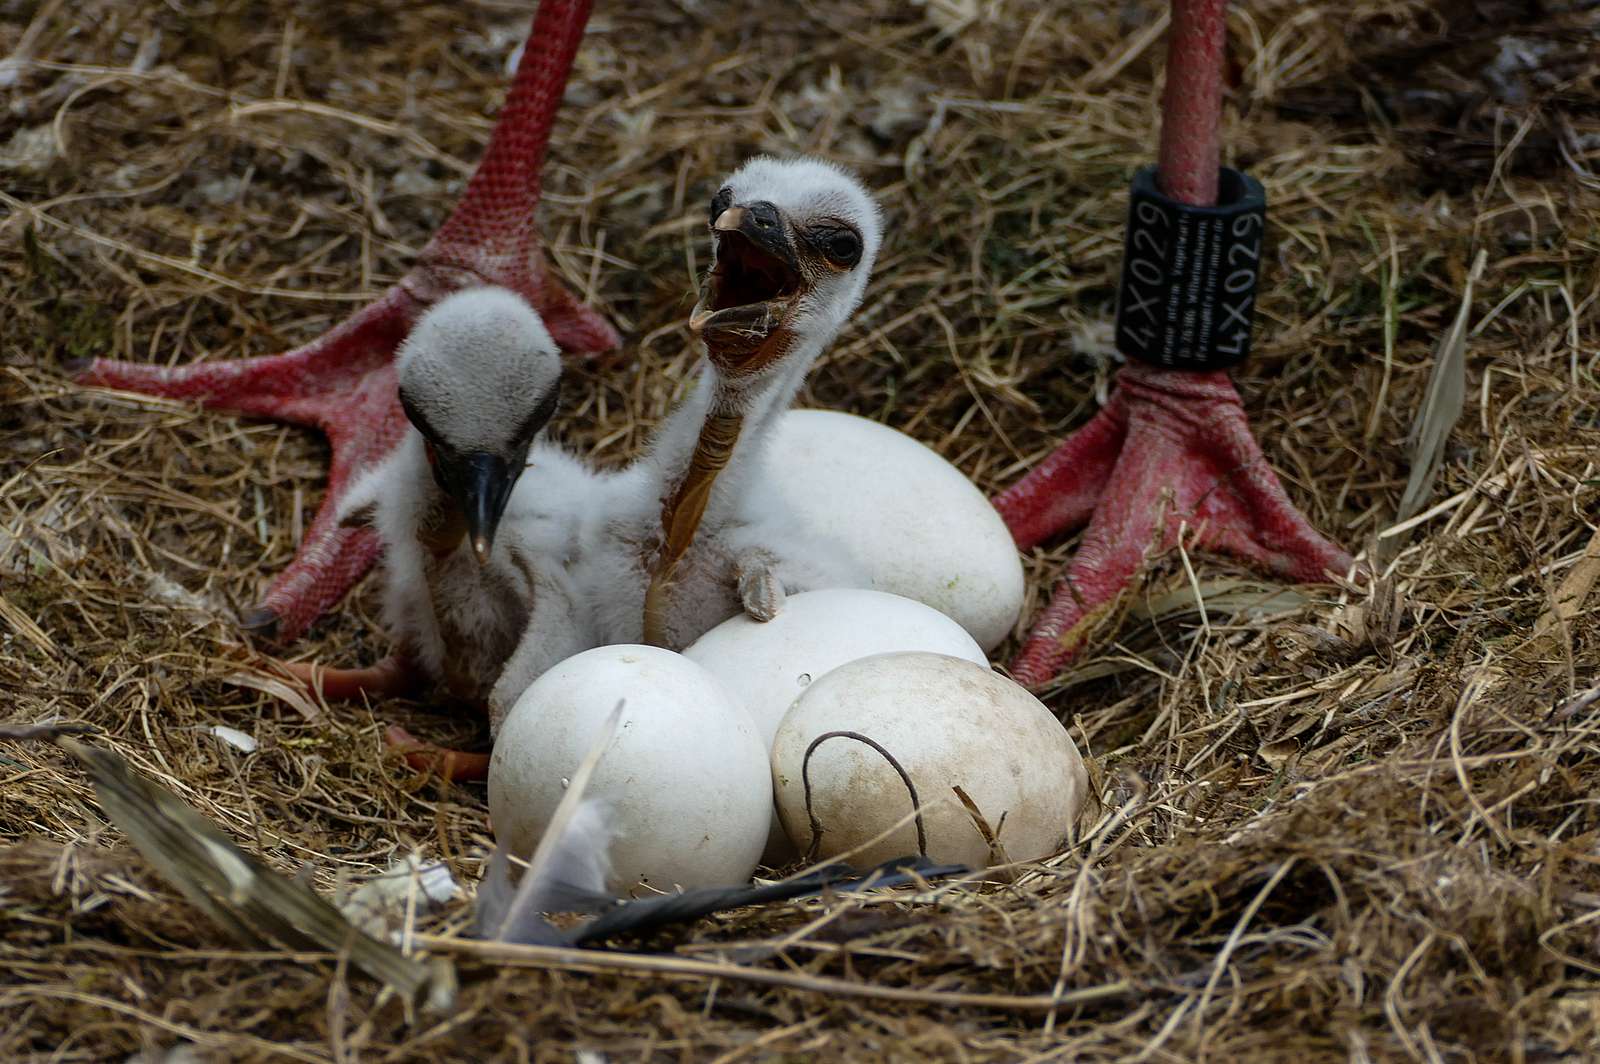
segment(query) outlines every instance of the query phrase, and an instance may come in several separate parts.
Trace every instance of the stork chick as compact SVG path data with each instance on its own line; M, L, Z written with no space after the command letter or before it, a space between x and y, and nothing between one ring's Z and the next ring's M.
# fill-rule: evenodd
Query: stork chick
M560 353L539 315L518 295L497 287L459 292L439 302L421 318L397 354L399 399L410 426L392 456L354 484L339 513L342 524L373 524L384 544L383 617L398 644L396 657L372 669L328 670L300 665L294 670L332 697L398 693L410 687L420 672L460 699L481 704L523 632L542 575L531 559L544 528L537 522L506 521L506 534L497 536L514 489L527 464L530 450L557 407L561 370ZM559 471L576 464L553 448L548 449Z
M753 472L777 417L789 406L809 370L859 303L879 245L881 228L877 206L855 177L827 163L809 159L777 160L754 158L729 178L713 198L709 220L715 250L689 324L707 354L695 390L662 424L644 457L616 474L594 474L569 572L581 605L576 613L540 609L490 696L490 727L494 731L524 689L572 649L569 633L578 630L591 646L645 641L678 650L741 610L760 620L771 619L789 591L864 584L862 572L842 548L812 533ZM535 469L517 490L545 500L557 494L535 486L549 473Z
M795 530L768 487L751 476L778 416L789 407L809 371L860 303L881 239L881 218L875 201L854 176L821 160L756 158L732 175L712 199L709 219L714 241L713 261L690 319L690 329L704 344L707 368L692 409L700 428L691 450L688 445L690 414L670 419L650 457L671 492L662 499L660 548L652 563L644 604L644 639L679 648L742 607L756 619L770 619L781 605L785 586L840 586L857 582L857 572L845 578L837 550Z

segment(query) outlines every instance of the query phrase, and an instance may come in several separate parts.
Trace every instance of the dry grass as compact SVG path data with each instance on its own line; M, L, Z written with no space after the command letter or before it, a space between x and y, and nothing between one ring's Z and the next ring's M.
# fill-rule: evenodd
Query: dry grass
M1600 121L1590 3L1518 27L1516 41L1553 42L1526 73L1492 62L1533 3L1249 0L1236 11L1229 154L1268 185L1276 240L1254 360L1238 377L1268 455L1318 525L1367 549L1392 521L1409 466L1405 439L1476 252L1488 257L1471 305L1465 406L1427 510L1372 589L1268 620L1211 611L1209 636L1175 612L1164 569L1144 610L1101 640L1050 700L1094 764L1106 812L1075 851L1004 886L908 898L804 903L710 920L642 946L721 965L592 970L464 959L458 1012L414 1019L331 958L240 952L149 872L97 812L80 770L47 745L0 749L0 1058L109 1061L190 1041L206 1060L571 1059L580 1047L617 1059L1546 1059L1600 1053L1600 703L1588 698L1600 645L1581 594L1552 614L1559 590L1593 582L1597 460ZM481 790L443 790L382 756L380 718L446 731L422 706L300 711L230 678L254 669L230 619L288 559L320 488L322 444L303 431L72 387L59 361L88 354L175 361L272 352L314 335L398 275L448 209L482 146L528 15L526 3L331 5L0 0L0 53L22 50L0 124L0 719L80 721L284 872L307 866L329 891L416 849L475 881L488 843ZM818 150L858 167L889 207L890 241L859 321L814 375L807 401L868 413L929 441L989 489L1008 483L1090 413L1110 374L1085 339L1109 314L1127 176L1153 147L1160 48L1139 46L1155 2L683 3L599 6L561 123L542 221L561 272L608 310L630 341L619 364L576 367L566 438L621 461L662 414L693 358L680 325L702 254L701 211L719 176L753 150ZM365 593L295 650L333 661L371 660L384 646ZM1048 588L1072 544L1029 560L1035 587ZM250 732L261 749L243 756L209 734L216 723ZM821 991L785 974L844 980L897 998ZM731 961L767 972L768 983L710 977ZM447 934L466 916L460 901L421 927Z

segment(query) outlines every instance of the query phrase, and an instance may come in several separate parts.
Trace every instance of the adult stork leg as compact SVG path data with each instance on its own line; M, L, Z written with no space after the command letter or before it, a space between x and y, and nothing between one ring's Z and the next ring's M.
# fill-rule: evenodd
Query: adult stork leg
M1300 581L1316 581L1349 569L1351 556L1315 530L1290 502L1249 429L1240 399L1225 371L1200 372L1133 363L1119 372L1117 389L1105 408L1033 471L994 500L1021 548L1025 548L1088 523L1083 542L1011 667L1017 681L1036 690L1050 682L1133 579L1151 550L1169 550L1186 527L1192 544L1231 553L1273 574ZM1157 184L1168 198L1195 205L1215 204L1218 194L1220 109L1227 0L1174 0Z
M549 274L535 224L544 161L552 126L589 13L592 0L542 0L502 112L484 156L455 210L421 253L410 272L376 301L318 339L284 354L170 368L96 359L76 374L80 383L200 402L214 408L279 419L320 429L329 439L332 455L327 493L292 562L274 581L261 604L241 618L245 626L274 638L293 638L342 597L376 559L380 545L371 529L341 528L333 517L344 491L361 471L384 458L401 438L404 422L397 396L393 357L417 317L433 302L463 287L492 284L518 291L540 311L555 340L570 352L594 353L616 346L618 335L600 315L580 302Z

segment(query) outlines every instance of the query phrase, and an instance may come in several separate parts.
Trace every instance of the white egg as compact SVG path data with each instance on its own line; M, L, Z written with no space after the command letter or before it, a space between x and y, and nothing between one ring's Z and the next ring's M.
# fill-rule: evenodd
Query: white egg
M709 670L751 715L769 744L791 704L815 681L839 666L860 658L883 653L918 650L963 658L986 668L989 660L970 634L952 618L920 602L897 595L866 589L822 589L788 596L776 618L763 623L741 614L708 631L682 653Z
M847 732L871 741L892 756L917 790L930 858L982 868L992 863L990 845L952 788L963 788L1011 861L1037 861L1062 851L1071 836L1087 796L1087 774L1080 755L1061 724L1041 702L1011 680L962 658L912 652L877 655L843 665L812 684L790 709L779 728L772 751L774 784L781 821L800 852L807 852L813 839L804 783L809 775L812 813L822 829L818 855L826 859L865 847L848 858L859 867L918 852L917 830L912 820L891 831L914 807L907 786L889 759L863 739L829 733ZM815 742L807 774L805 755Z
M960 622L986 652L1009 636L1023 605L1025 575L1011 535L989 501L957 468L911 437L866 419L833 411L795 410L784 413L763 456L764 474L791 508L804 515L808 527L849 549L871 576L872 588L921 601Z
M585 795L603 801L614 836L610 845L611 889L622 895L641 883L660 890L743 883L750 879L768 835L772 784L765 742L751 717L706 669L678 654L651 646L619 645L592 649L556 664L527 689L511 709L497 737L489 771L489 805L496 838L515 854L527 858L548 824L568 782L619 700L625 704L615 737L599 759Z
M962 626L941 612L914 600L877 591L858 589L827 589L791 595L775 619L762 623L741 614L713 628L684 651L684 656L706 667L751 714L769 748L785 713L797 697L831 670L862 657L894 651L920 650L959 657L987 668L985 653ZM763 862L776 865L796 856L774 812Z

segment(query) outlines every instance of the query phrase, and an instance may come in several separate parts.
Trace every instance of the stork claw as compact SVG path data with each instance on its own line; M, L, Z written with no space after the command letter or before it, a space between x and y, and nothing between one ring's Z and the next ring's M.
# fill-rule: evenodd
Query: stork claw
M545 149L593 0L541 0L510 90L482 160L455 209L402 280L374 302L317 339L283 355L203 362L174 367L101 360L75 360L62 366L79 383L202 402L208 406L315 427L326 433L333 456L326 495L291 564L274 581L263 603L240 618L244 626L271 638L292 639L345 595L376 559L380 545L369 529L340 529L334 517L339 499L358 474L382 460L401 439L406 425L396 397L394 355L418 315L431 303L460 288L492 284L514 290L542 312L552 336L569 351L593 354L617 346L618 334L597 312L581 303L548 271L535 226Z
M1222 551L1281 577L1319 583L1352 567L1350 555L1316 531L1291 503L1251 433L1238 394L1224 372L1197 373L1131 365L1120 371L1117 390L1103 410L1038 468L994 501L1019 543L1029 545L1088 521L1088 530L1069 568L1011 666L1013 678L1033 690L1048 684L1085 643L1095 625L1107 617L1151 551L1170 551L1186 528L1189 543Z
M239 614L239 624L242 629L265 640L271 641L277 638L280 621L278 613L263 605L249 608Z

